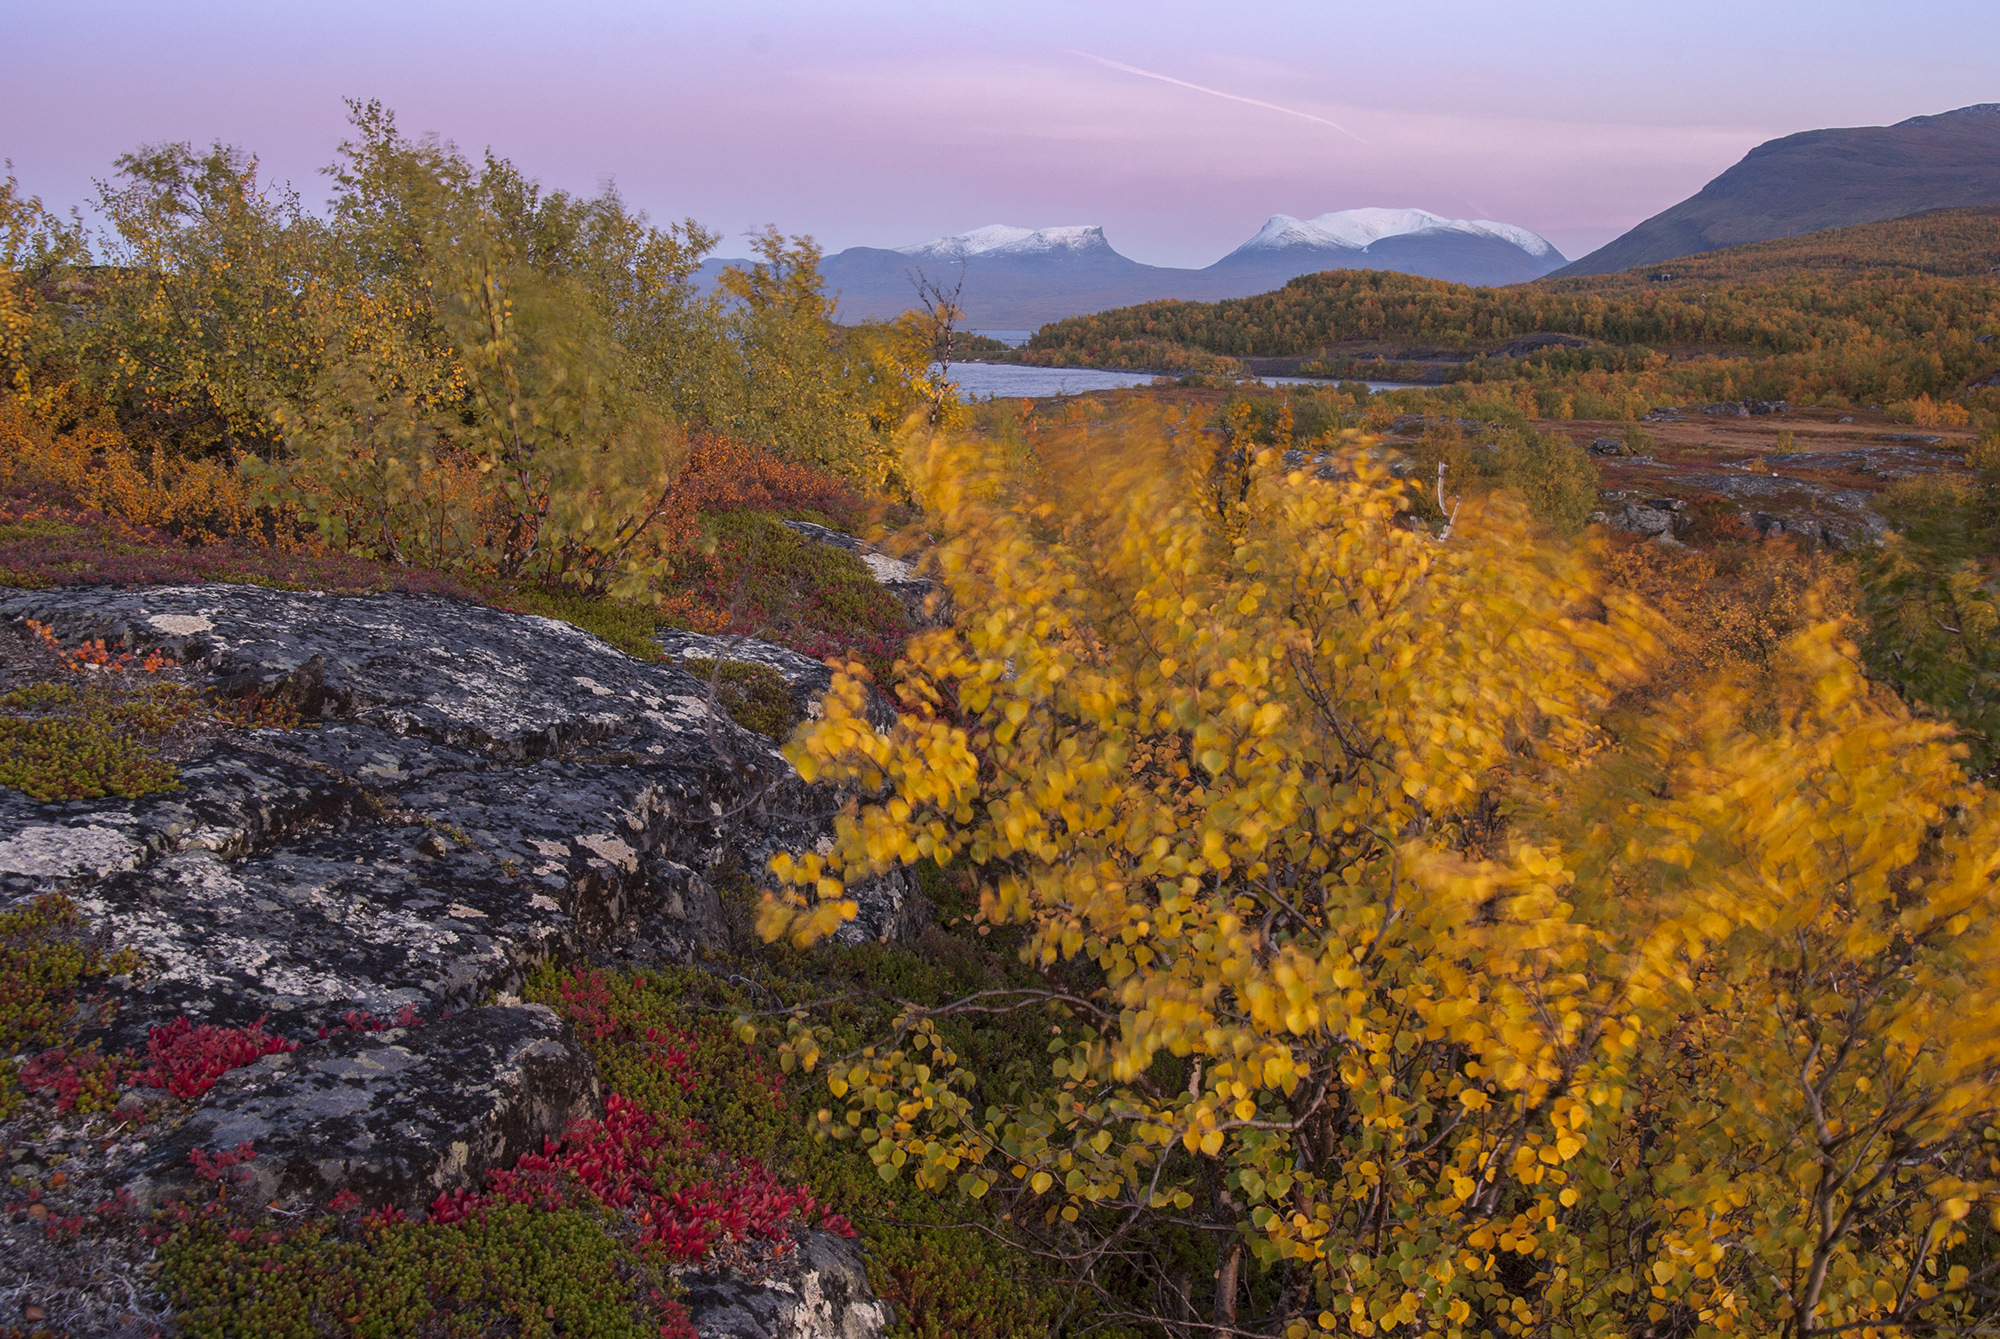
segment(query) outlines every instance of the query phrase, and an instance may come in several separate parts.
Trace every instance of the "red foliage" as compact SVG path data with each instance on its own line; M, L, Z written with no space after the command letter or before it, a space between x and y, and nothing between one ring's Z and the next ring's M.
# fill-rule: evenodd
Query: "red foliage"
M504 1202L558 1209L580 1190L637 1229L639 1244L654 1247L675 1260L699 1260L719 1239L788 1241L792 1227L811 1221L818 1207L806 1189L785 1186L762 1164L727 1157L715 1158L716 1174L693 1184L677 1185L679 1169L700 1152L696 1126L670 1126L618 1093L610 1095L604 1120L577 1122L562 1143L546 1142L542 1153L523 1155L512 1170L490 1172L486 1193L459 1192L439 1197L431 1207L431 1221L449 1223L477 1213L488 1203ZM820 1213L832 1230L841 1230L846 1221Z
M0 525L21 522L53 523L29 528L26 537L0 542L0 581L10 585L167 584L230 581L341 593L365 593L389 590L441 594L474 601L482 598L472 588L444 574L303 549L259 545L235 540L194 546L164 530L138 524L30 488L0 489Z
M99 1105L107 1106L121 1084L131 1062L129 1057L104 1055L91 1048L53 1048L32 1057L18 1071L18 1081L26 1090L54 1093L57 1112L70 1112L85 1095L93 1096Z
M683 1032L649 1027L644 1036L652 1048L650 1054L653 1061L672 1076L684 1092L692 1092L697 1082L692 1066L696 1043L693 1037Z
M610 989L610 978L600 971L579 969L557 986L564 1003L564 1010L578 1031L594 1041L602 1041L612 1036L624 1025L615 1014Z
M413 1028L422 1026L424 1021L414 1005L404 1004L392 1019L380 1017L367 1010L357 1009L348 1011L337 1024L321 1025L318 1029L318 1038L323 1039L342 1032L377 1032L400 1028Z
M253 1143L243 1140L232 1150L210 1154L200 1149L191 1150L189 1156L199 1178L205 1182L216 1183L224 1179L245 1180L251 1175L240 1166L256 1157Z
M67 668L79 674L95 668L118 672L131 668L137 658L134 652L113 650L108 647L104 638L84 639L73 651L63 649L52 628L33 619L26 619L25 625L47 648L57 653ZM175 663L170 653L157 649L148 652L139 663L144 672L155 673Z
M688 441L688 453L676 498L676 513L689 520L701 513L716 513L739 509L784 510L812 509L849 524L860 516L861 502L838 478L808 466L788 462L765 449L713 434L699 434Z
M162 1027L149 1028L148 1051L152 1064L134 1078L137 1084L169 1090L176 1097L193 1098L207 1091L222 1074L268 1055L295 1050L299 1044L264 1032L264 1017L245 1027L224 1029L209 1024L195 1025L183 1016Z

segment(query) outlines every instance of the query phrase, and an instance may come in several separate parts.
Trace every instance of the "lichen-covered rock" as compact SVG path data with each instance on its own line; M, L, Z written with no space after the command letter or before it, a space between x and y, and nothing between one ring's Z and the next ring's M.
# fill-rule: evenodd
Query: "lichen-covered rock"
M733 1273L689 1273L680 1278L687 1290L683 1302L701 1339L879 1339L890 1322L889 1307L877 1300L869 1284L858 1244L824 1231L804 1233L797 1248L762 1270L760 1279Z
M1672 535L1687 510L1686 497L1719 496L1743 502L1742 519L1767 536L1788 534L1838 550L1879 544L1888 531L1887 521L1873 510L1873 495L1865 490L1836 488L1815 482L1770 474L1678 474L1663 480L1684 494L1683 498L1630 498L1629 494L1605 493L1605 499L1620 506L1594 514L1592 519L1614 528L1645 535ZM1833 453L1823 453L1827 459L1839 460ZM1796 463L1798 457L1786 457L1787 463Z
M706 687L677 665L641 662L566 624L430 596L339 596L210 585L132 590L49 590L0 597L0 619L36 619L66 642L90 636L172 653L207 694L280 696L305 717L303 729L236 731L182 765L179 789L146 797L47 804L0 790L0 894L24 895L62 884L115 943L138 950L146 965L125 988L111 1045L142 1045L147 1028L183 1014L199 1022L242 1025L268 1013L271 1028L298 1037L358 1006L385 1015L408 1003L428 1015L517 990L537 964L614 953L686 961L725 939L713 870L758 870L777 849L809 849L825 837L845 796L803 784L771 743L708 706ZM921 928L922 906L906 876L854 888L862 913L846 940L893 938Z
M597 1071L568 1024L543 1005L477 1008L421 1027L339 1033L229 1072L219 1079L194 1116L135 1163L128 1190L142 1210L184 1194L198 1183L190 1154L228 1152L248 1143L255 1155L229 1173L248 1183L254 1202L306 1200L318 1208L340 1191L352 1191L366 1209L386 1205L420 1213L441 1193L478 1186L484 1173L562 1136L573 1121L602 1116L602 1100Z

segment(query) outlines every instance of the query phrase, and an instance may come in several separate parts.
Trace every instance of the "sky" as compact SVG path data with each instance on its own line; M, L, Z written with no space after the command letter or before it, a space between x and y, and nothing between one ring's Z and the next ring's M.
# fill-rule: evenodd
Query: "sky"
M1303 217L1360 206L1408 207L1525 225L1575 259L1698 189L1760 142L1804 129L1884 123L2000 98L2000 5L1980 0L1628 0L1186 3L1181 0L845 0L735 0L731 3L510 0L0 0L0 43L9 71L0 93L0 148L24 190L55 206L86 205L119 154L146 142L223 140L256 153L264 170L319 201L350 98L381 99L408 133L435 132L474 154L491 147L549 186L591 194L609 182L659 222L692 218L724 236L718 255L746 255L743 234L770 224L825 247L905 245L990 224L1103 226L1114 248L1144 263L1201 267L1248 239L1274 212Z

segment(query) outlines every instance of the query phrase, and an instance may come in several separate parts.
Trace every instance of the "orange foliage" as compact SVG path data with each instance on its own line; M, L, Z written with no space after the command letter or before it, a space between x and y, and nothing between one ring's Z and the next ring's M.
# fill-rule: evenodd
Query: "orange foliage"
M1921 394L1898 408L1907 409L1910 421L1918 426L1955 428L1967 426L1971 420L1971 412L1965 405L1951 401L1935 401L1927 394Z
M688 438L686 463L673 509L684 527L692 524L697 515L750 508L773 510L811 509L851 519L860 502L838 478L824 471L785 460L769 450L716 434L699 434ZM683 531L692 539L692 529Z
M1786 539L1706 549L1668 548L1642 541L1613 538L1603 553L1606 579L1633 592L1666 618L1674 631L1667 641L1675 665L1654 682L1669 689L1716 671L1767 671L1774 651L1815 622L1852 616L1859 600L1851 571L1818 549L1802 549Z
M192 542L203 543L241 534L252 527L254 514L247 486L231 462L209 459L180 460L158 450L146 454L134 449L119 429L105 418L90 416L66 429L58 426L52 413L17 398L0 397L0 487L28 487L51 490L72 501L135 524L164 529Z

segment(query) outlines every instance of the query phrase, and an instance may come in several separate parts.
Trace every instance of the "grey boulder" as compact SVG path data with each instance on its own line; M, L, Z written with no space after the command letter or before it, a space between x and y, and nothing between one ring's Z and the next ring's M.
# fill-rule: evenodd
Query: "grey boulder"
M751 1278L733 1273L687 1273L679 1279L687 1291L682 1300L701 1339L878 1339L890 1323L890 1307L874 1298L858 1243L821 1230L802 1233L796 1248Z
M222 1154L249 1143L255 1155L226 1173L246 1184L255 1203L304 1200L317 1209L343 1190L355 1194L364 1210L388 1205L419 1214L441 1193L479 1187L485 1173L562 1136L572 1122L603 1114L598 1074L569 1024L544 1005L478 1008L420 1027L341 1032L224 1074L186 1123L146 1151L127 1187L137 1207L148 1210L199 1186L191 1153Z

